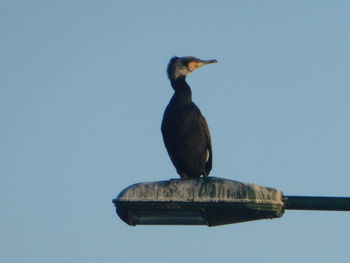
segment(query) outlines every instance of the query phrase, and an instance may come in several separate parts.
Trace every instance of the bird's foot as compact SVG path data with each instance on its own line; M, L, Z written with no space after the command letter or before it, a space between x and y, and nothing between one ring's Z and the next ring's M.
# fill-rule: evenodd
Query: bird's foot
M189 179L189 177L185 174L183 173L179 176L181 176L181 179Z

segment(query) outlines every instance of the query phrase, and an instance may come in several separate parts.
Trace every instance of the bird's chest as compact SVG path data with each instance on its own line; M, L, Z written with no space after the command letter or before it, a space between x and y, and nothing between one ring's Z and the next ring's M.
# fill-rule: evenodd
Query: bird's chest
M176 104L172 105L170 104L166 110L164 115L163 122L163 128L167 130L169 134L181 136L188 134L192 130L197 128L198 124L198 113L194 105L190 105L187 107L180 107Z

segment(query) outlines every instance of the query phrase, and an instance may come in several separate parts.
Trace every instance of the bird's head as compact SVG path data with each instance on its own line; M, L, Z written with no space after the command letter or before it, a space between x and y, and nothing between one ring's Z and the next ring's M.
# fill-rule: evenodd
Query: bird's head
M171 59L168 65L167 73L169 78L172 82L179 78L180 77L184 77L188 76L191 72L204 65L210 64L213 63L217 63L217 60L203 60L193 57L189 56L183 57L176 57L176 56L172 58Z

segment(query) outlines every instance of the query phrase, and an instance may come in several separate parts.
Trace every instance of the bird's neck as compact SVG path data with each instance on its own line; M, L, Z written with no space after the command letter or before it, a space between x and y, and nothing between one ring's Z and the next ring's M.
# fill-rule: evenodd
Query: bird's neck
M175 91L175 96L182 100L184 100L188 102L191 102L192 100L192 94L190 86L187 83L185 79L185 76L181 76L176 79L177 80L171 81L171 84L173 88Z

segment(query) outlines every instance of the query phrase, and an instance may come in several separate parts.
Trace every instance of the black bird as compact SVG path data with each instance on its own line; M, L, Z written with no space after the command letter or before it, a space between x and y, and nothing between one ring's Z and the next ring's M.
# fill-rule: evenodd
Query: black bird
M197 58L188 56L186 57L173 57L170 61L168 65L167 73L172 86L175 92L165 110L161 126L164 143L172 162L181 178L194 178L202 176L207 177L212 169L212 152L211 139L208 126L205 119L196 105L192 102L192 94L190 86L185 81L186 77L194 70L206 64L217 63L217 60L201 60Z

